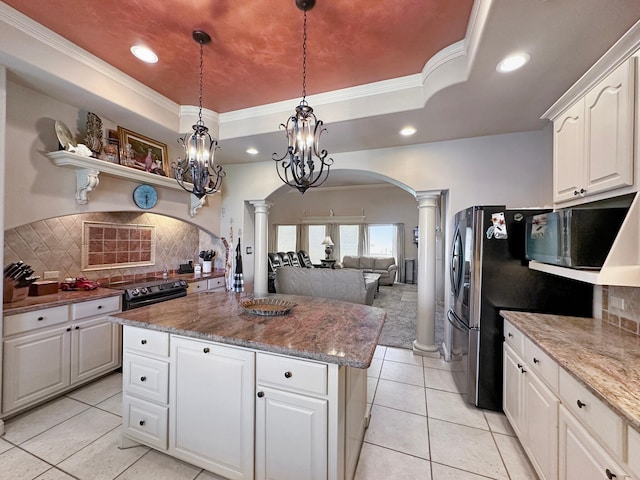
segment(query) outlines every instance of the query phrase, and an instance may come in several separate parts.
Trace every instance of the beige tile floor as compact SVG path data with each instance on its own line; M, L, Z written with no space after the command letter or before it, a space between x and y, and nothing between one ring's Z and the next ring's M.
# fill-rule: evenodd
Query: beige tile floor
M368 372L369 400L372 404L372 416L356 473L356 480L412 480L537 479L503 414L475 409L465 403L452 380L456 366L436 359L415 357L407 350L378 346L374 361ZM117 445L121 422L121 374L116 373L8 421L5 435L0 438L0 480L219 480L219 477L145 447L120 450Z

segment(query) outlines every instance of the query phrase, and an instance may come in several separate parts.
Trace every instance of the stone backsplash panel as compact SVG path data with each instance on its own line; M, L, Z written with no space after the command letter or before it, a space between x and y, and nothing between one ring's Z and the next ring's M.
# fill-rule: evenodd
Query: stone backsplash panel
M602 289L602 319L613 325L630 332L636 335L640 335L640 288L613 286L604 286ZM617 308L610 305L610 301L611 297L616 297L622 299L624 303L624 309Z
M178 269L179 264L191 260L198 262L198 254L201 249L216 249L219 254L216 259L215 268L224 268L225 249L221 239L212 236L188 223L168 217L147 212L97 212L91 213L58 217L36 222L5 231L4 236L5 245L3 265L20 260L32 266L37 275L43 276L44 271L59 271L59 280L80 275L84 275L90 278L110 281L154 275L162 272L165 268L171 272ZM124 224L154 225L156 234L156 265L87 271L82 271L82 230L84 221Z

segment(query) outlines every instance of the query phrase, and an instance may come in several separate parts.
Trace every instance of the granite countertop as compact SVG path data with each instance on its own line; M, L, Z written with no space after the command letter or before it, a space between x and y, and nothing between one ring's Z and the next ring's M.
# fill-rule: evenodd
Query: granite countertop
M509 311L502 311L501 315L520 330L563 368L619 415L626 419L635 430L640 431L640 337L596 319Z
M239 303L251 297L221 292L204 292L173 300L112 315L108 319L120 324L145 328L269 352L359 368L369 368L386 315L384 310L364 305L312 297L289 295L269 295L272 297L292 302L296 304L286 316L263 316L246 313Z
M81 290L71 291L60 291L54 294L38 296L28 296L24 299L16 302L7 303L3 304L3 316L29 312L45 308L53 307L103 298L122 295L122 290L100 287L96 289L88 291Z
M124 290L116 287L100 287L96 289L88 291L81 290L73 291L60 291L55 294L36 296L29 296L20 301L3 304L3 315L9 315L29 312L41 309L108 297L122 295ZM217 269L207 274L196 275L192 273L188 274L172 274L168 279L184 280L190 283L212 278L225 277L225 270ZM162 280L161 276L155 279Z

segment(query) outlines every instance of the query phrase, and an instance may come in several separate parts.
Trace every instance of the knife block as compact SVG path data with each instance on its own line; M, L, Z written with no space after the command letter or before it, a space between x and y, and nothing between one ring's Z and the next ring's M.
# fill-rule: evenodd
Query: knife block
M14 282L5 278L3 280L3 303L10 303L25 299L28 295L29 287L14 288Z

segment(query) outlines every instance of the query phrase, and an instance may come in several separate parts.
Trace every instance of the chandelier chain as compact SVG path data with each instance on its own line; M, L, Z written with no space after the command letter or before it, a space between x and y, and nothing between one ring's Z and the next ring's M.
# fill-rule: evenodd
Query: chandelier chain
M203 87L203 43L201 40L200 45L200 62L199 93L199 116L198 125L203 125L202 116L202 109Z
M305 8L303 17L304 18L303 23L303 60L302 64L303 70L303 79L302 98L302 102L305 103L306 93L306 62L307 56L306 52L307 38L307 12Z

